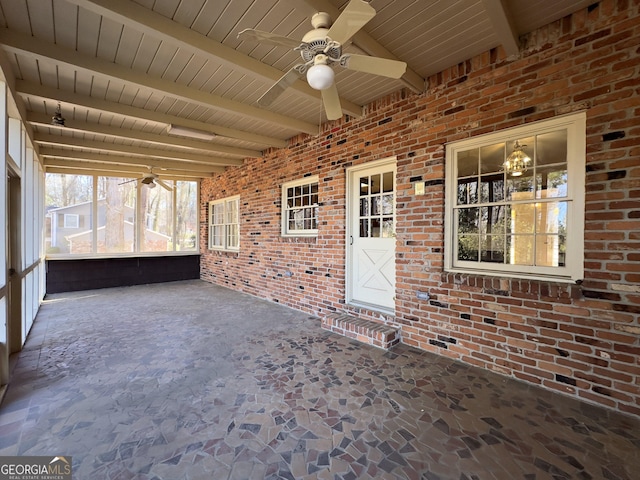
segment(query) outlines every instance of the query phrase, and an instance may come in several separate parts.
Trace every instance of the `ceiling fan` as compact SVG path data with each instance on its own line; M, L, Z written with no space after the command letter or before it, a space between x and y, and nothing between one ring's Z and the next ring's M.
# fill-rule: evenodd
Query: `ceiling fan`
M255 40L262 43L288 47L299 52L304 62L293 67L280 78L257 102L262 106L269 106L302 75L306 74L307 81L312 88L320 90L327 118L332 121L341 118L342 112L337 88L334 79L335 75L332 66L336 64L348 69L398 79L406 72L406 62L371 56L343 53L343 46L369 21L376 15L376 10L363 0L351 0L333 24L328 13L320 12L313 15L311 22L314 29L305 34L301 41L271 33L252 29L246 29L238 33L238 37Z
M146 185L150 188L154 188L159 185L169 191L173 191L173 188L168 184L159 178L157 174L153 173L151 169L150 169L149 173L145 173L141 178L129 180L119 184L121 185L135 181L139 182L141 184Z

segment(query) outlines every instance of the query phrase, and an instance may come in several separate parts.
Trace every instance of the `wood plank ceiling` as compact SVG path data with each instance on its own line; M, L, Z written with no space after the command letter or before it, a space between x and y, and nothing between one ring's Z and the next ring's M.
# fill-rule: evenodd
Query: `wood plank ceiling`
M301 58L297 52L237 37L247 27L300 39L312 28L309 19L317 11L326 11L335 19L349 2L339 0L0 0L0 60L8 69L7 79L19 94L39 152L48 172L103 171L129 177L153 167L168 177L202 178L242 163L243 158L260 156L264 148L285 146L287 139L301 132L315 134L326 119L319 94L300 79L268 108L259 107L255 101ZM509 54L517 54L519 36L589 5L593 0L370 0L378 14L344 47L346 52L397 59L408 63L407 71L401 79L395 80L336 67L336 81L344 115L360 116L363 105L402 88L423 92L426 77L501 44ZM167 134L168 125L178 125L216 135L208 141ZM63 127L50 124L59 104L65 123Z

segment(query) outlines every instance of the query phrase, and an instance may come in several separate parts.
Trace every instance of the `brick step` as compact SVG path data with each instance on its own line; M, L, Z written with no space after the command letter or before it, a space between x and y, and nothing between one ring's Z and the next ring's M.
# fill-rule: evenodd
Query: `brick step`
M400 341L399 329L385 324L369 320L359 318L343 313L336 313L325 316L322 320L322 328L330 331L382 349L387 350Z

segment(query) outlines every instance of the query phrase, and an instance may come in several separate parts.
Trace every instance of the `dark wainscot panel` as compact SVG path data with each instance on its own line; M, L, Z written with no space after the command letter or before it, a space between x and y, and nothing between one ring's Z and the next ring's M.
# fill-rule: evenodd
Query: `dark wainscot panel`
M176 281L200 278L200 255L180 256L104 258L98 259L73 259L47 260L46 293L55 293L84 290Z

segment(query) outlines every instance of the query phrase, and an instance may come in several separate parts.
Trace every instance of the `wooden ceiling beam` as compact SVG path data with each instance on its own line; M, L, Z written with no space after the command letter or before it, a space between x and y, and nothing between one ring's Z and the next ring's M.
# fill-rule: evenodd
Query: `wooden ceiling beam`
M263 63L169 19L134 2L127 0L68 0L73 4L112 20L173 44L198 53L219 63L223 62L235 69L239 69L254 77L258 76L274 83L285 73L276 68ZM313 89L304 81L298 80L292 85L292 89L308 97L319 100L321 93ZM362 116L362 107L345 99L340 99L343 111L351 116L358 117Z
M68 169L78 171L84 171L88 170L92 173L96 171L119 173L129 176L133 175L142 175L149 172L149 169L141 166L130 166L113 163L83 161L71 160L59 158L46 158L43 163L46 171L50 172L54 169ZM157 174L164 176L198 178L205 178L213 175L210 173L179 170L169 170L161 169L153 172Z
M108 61L82 54L74 50L63 48L56 45L39 40L35 37L26 35L4 28L0 28L0 42L6 50L16 53L31 56L39 60L54 61L93 74L97 74L126 83L153 90L161 94L205 107L228 112L245 118L249 118L292 130L291 135L301 131L310 134L317 134L320 129L317 125L240 102L161 78L149 75Z
M208 174L219 173L223 172L225 168L220 166L216 166L186 162L179 162L160 159L153 159L138 157L128 157L120 155L109 155L92 152L88 152L43 146L40 150L40 155L45 161L55 159L62 159L83 161L90 162L99 162L107 164L112 164L131 165L154 168L179 169L179 170L190 171Z
M186 119L172 115L117 103L88 96L78 94L64 90L45 86L16 79L16 91L20 95L67 103L80 106L86 108L158 123L165 126L174 124L219 135L225 137L233 138L260 145L282 148L287 145L287 141L275 138L214 125L204 122Z
M35 133L34 138L34 142L40 145L54 145L110 152L125 155L132 155L182 161L189 161L221 166L235 166L243 164L243 160L238 159L215 157L206 155L155 148L104 142L79 138L68 135L56 135L39 133Z
M519 52L519 39L512 20L509 10L502 0L481 0L484 5L486 14L488 15L493 26L496 34L507 55L517 55Z
M182 137L155 134L136 130L132 130L93 123L67 119L64 126L60 125L52 125L50 115L31 112L27 112L26 121L33 125L60 130L74 131L127 139L174 147L181 147L194 150L205 151L215 154L224 154L244 158L261 156L261 151L223 145L208 141L193 140Z

